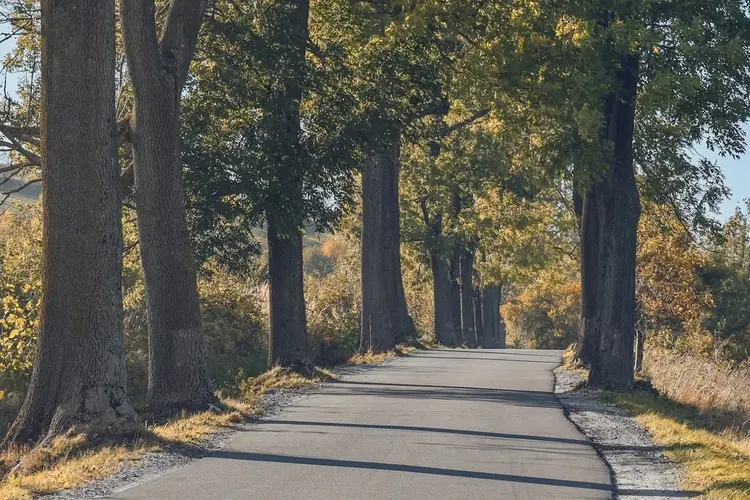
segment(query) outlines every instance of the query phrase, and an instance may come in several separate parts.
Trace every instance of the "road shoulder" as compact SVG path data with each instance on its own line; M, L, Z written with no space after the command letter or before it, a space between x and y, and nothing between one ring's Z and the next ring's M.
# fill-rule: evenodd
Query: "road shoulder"
M555 393L563 407L568 418L591 440L593 445L609 468L617 490L616 498L624 500L645 499L665 499L693 497L698 494L681 490L682 474L678 465L669 461L644 427L618 407L601 401L595 393L585 390L577 390L586 379L582 371L561 366L555 370Z

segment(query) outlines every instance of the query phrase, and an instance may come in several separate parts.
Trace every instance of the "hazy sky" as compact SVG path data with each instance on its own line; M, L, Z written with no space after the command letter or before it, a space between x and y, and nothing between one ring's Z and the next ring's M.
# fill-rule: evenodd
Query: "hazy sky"
M726 220L734 211L734 209L746 199L750 198L750 154L743 155L738 161L730 158L722 158L717 155L703 149L699 152L718 163L724 173L726 185L732 190L731 199L724 201L721 208L721 218ZM750 133L750 125L746 124L745 129L747 133Z

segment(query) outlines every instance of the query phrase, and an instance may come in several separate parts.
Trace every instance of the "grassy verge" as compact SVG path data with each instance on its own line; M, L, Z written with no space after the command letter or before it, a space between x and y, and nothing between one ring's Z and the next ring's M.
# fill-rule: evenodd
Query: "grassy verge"
M663 447L665 456L684 467L686 488L703 491L706 499L750 499L750 436L736 433L718 417L699 412L695 407L680 404L648 391L641 390L629 393L603 393L601 398L617 404L630 414L651 433L656 443Z
M139 435L119 442L91 440L82 435L60 436L44 447L11 449L0 455L0 500L28 500L37 495L48 494L65 489L80 487L91 481L105 477L119 470L123 464L137 460L146 452L159 451L174 445L198 445L215 433L239 424L259 415L262 411L259 403L264 395L275 391L304 388L335 379L335 374L325 369L317 368L312 377L306 377L291 371L277 367L258 376L243 381L232 392L221 395L221 410L179 415L154 425L144 425ZM374 364L412 353L417 348L400 346L395 351L381 354L369 353L353 356L346 365Z

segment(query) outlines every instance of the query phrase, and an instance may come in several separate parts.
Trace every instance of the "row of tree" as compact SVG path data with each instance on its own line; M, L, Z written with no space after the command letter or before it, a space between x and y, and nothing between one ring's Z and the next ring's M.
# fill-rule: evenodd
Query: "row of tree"
M701 142L723 154L739 155L745 148L741 124L750 116L750 20L743 0L669 2L661 0L492 2L367 0L238 2L195 0L82 0L75 3L41 2L40 18L34 1L12 2L8 21L22 33L14 64L42 66L38 83L33 75L19 92L27 105L10 104L2 127L12 161L1 171L15 175L42 167L44 224L44 277L38 350L26 400L5 442L33 441L79 425L89 429L128 430L138 419L127 397L122 326L122 205L135 206L148 306L149 346L148 407L156 412L205 407L215 399L207 372L195 263L211 259L241 270L255 250L252 228L261 222L267 227L270 318L269 363L311 371L304 297L302 226L311 223L330 230L352 201L362 170L362 349L386 350L415 336L401 274L401 241L419 249L428 260L433 282L435 338L444 345L504 345L499 309L502 287L510 280L519 244L534 245L545 241L511 234L525 203L560 191L555 203L574 212L579 225L582 298L578 357L591 366L590 386L617 390L632 387L636 322L635 281L636 236L642 195L671 206L686 223L703 228L725 191L715 164L693 158L691 147Z

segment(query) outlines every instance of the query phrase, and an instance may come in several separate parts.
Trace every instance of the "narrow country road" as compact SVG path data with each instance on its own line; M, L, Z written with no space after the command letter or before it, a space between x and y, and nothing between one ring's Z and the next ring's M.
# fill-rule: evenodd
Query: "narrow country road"
M424 499L499 499L610 498L612 489L608 470L589 443L566 418L553 392L553 370L559 363L560 351L498 350L435 350L418 353L327 386L322 392L303 399L276 416L245 431L210 456L145 483L106 497L120 499L200 500L231 499L275 500Z

